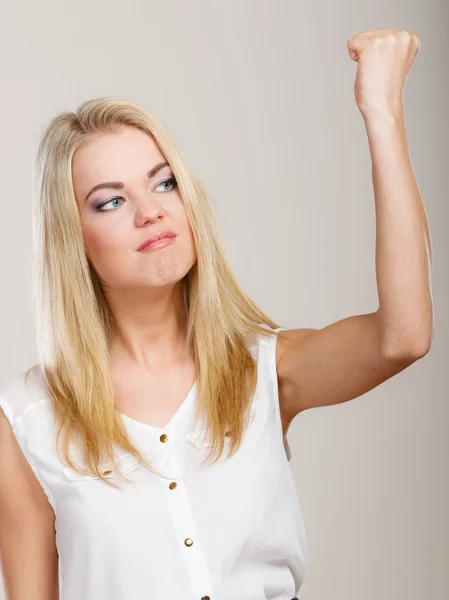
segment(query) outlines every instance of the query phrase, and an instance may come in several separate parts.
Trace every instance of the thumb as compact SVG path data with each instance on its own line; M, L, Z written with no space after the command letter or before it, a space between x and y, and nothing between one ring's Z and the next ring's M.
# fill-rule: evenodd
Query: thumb
M364 56L364 48L363 41L359 40L355 40L354 38L350 38L347 42L347 47L350 58L356 62L363 62Z

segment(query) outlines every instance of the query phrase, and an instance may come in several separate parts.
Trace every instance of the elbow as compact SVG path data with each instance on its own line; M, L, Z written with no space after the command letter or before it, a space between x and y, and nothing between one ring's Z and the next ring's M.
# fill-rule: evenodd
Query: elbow
M387 359L396 360L406 360L408 359L413 362L422 358L430 351L433 335L424 338L414 339L404 342L405 341L385 344L383 350L383 354Z
M413 326L403 331L383 331L381 337L383 354L386 358L394 360L400 359L405 360L409 358L412 362L424 357L430 350L434 336L434 318L433 311L431 311L421 318L416 317L413 321Z

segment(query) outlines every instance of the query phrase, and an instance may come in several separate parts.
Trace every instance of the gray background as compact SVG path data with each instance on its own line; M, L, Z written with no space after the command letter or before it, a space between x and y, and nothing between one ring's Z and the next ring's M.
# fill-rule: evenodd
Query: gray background
M309 539L310 566L301 594L302 600L443 600L448 597L447 569L449 556L448 409L448 206L447 185L448 137L448 6L444 0L323 0L318 3L285 1L105 1L66 3L44 0L1 8L2 106L0 254L1 298L0 381L5 381L36 361L34 328L30 300L31 222L34 160L40 129L60 110L73 109L85 99L113 94L138 102L166 123L213 194L226 242L238 279L253 298L285 328L322 327L350 315L373 311L378 307L375 274L375 220L370 158L365 129L352 92L357 65L347 55L346 40L359 32L385 27L407 30L420 36L422 47L408 78L404 95L411 159L430 222L434 255L433 284L436 329L432 349L422 360L370 392L348 403L306 411L296 418L289 431L293 469Z

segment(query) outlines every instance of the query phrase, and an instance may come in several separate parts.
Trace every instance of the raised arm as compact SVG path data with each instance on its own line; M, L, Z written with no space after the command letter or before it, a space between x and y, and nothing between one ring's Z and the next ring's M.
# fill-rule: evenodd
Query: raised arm
M36 478L15 437L12 428L3 411L0 408L0 564L7 600L59 600L58 579L58 557L55 540L54 512L40 484Z
M345 402L362 395L398 373L425 355L430 349L434 332L434 319L431 284L432 247L426 213L412 167L409 155L402 99L403 88L410 67L420 48L420 42L416 35L382 28L355 36L347 43L351 58L359 62L354 94L365 121L371 157L376 219L376 273L379 307L375 312L350 316L320 329L297 329L281 332L277 344L277 367L281 410L285 432L293 417L303 410Z

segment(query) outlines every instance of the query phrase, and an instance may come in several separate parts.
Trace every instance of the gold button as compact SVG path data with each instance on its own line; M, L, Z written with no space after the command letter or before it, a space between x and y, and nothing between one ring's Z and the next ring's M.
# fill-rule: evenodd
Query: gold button
M189 538L187 538L184 542L186 546L190 547L191 546L193 545L193 540Z
M160 441L163 443L167 442L168 440L168 436L166 434L162 434L160 437Z
M111 470L107 470L102 473L105 475L107 475L112 473L112 472Z
M176 482L172 482L169 484L169 488L172 490L176 488L177 487L177 483Z
M230 431L226 431L225 434L226 437L230 437L232 434L232 432Z

